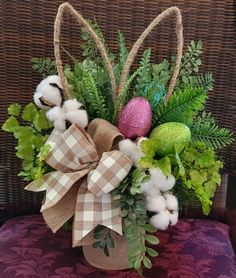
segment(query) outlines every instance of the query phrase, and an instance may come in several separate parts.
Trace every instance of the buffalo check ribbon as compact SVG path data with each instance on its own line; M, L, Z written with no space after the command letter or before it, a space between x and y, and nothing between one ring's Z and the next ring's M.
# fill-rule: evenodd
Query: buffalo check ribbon
M123 154L117 150L112 150L122 137L117 128L106 121L101 119L94 119L88 128L88 133L73 123L63 134L59 135L54 130L46 143L51 145L52 149L46 160L48 164L56 170L43 176L40 185L35 182L30 183L25 189L31 191L46 191L44 200L41 209L44 218L49 227L55 232L61 227L73 216L73 246L91 244L91 231L98 225L103 225L116 232L122 235L122 221L120 215L120 209L115 205L110 192L115 189L128 174L132 166L131 161Z

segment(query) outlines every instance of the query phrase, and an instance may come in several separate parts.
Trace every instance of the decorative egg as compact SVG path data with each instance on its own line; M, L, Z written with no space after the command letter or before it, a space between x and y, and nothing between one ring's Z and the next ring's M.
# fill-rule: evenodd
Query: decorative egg
M152 115L150 103L143 97L135 97L129 101L125 106L120 114L119 120L118 127L120 131L126 138L135 139L138 137L141 137L147 135L150 130L152 122Z
M163 124L162 124L157 127L152 131L150 135L150 139L155 140L157 144L157 154L163 156L171 153L175 153L175 147L178 147L179 152L180 151L190 142L191 138L191 133L189 127L181 123L175 122L168 122Z

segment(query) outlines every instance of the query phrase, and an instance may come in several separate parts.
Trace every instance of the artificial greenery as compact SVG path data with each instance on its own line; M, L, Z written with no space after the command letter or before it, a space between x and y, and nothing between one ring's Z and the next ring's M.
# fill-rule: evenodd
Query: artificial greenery
M97 240L93 243L93 247L96 248L101 248L106 256L109 256L109 248L114 248L114 241L111 235L111 230L102 225L98 225L94 230L94 238Z
M45 163L45 159L47 155L50 150L50 146L45 144L52 129L51 125L45 115L45 111L41 110L38 110L34 104L30 103L23 108L18 104L13 104L9 106L8 111L9 118L6 121L2 127L4 131L12 133L18 142L16 148L16 156L22 160L22 169L19 174L19 176L22 176L24 180L29 181L35 180L39 181L42 176L51 170L49 166Z
M39 73L42 74L43 77L48 77L46 76L57 74L57 70L56 68L55 61L53 59L49 58L39 58L35 57L31 59L32 64L32 68Z
M193 122L190 127L191 128L192 140L195 141L200 141L204 142L207 147L210 147L216 149L220 149L225 147L233 142L233 138L232 137L233 135L228 129L219 127L210 113L203 112L202 114L195 118Z
M200 87L187 87L182 90L177 90L170 98L166 105L163 100L156 106L153 117L153 125L154 127L161 123L170 122L180 122L184 124L189 125L192 121L199 111L203 110L205 102L207 97L206 93L204 89Z
M128 257L129 267L136 269L140 274L142 271L142 266L147 268L151 268L152 264L149 257L159 256L155 249L152 248L148 245L157 245L159 242L158 238L154 235L148 233L153 233L157 230L153 226L149 224L148 218L145 205L145 200L143 194L135 194L138 192L133 188L137 189L140 182L148 181L149 176L142 173L137 168L135 173L131 170L126 178L125 178L117 189L113 191L113 195L115 200L119 200L119 206L121 209L121 215L123 219L123 224L124 234L126 238L128 246Z
M203 213L208 216L212 203L211 199L214 195L217 186L220 185L221 177L219 172L223 165L221 161L217 159L215 152L212 148L207 147L203 142L194 142L187 148L186 148L184 152L180 154L181 161L184 168L184 172L180 178L184 185L188 190L192 190L199 199L202 205Z

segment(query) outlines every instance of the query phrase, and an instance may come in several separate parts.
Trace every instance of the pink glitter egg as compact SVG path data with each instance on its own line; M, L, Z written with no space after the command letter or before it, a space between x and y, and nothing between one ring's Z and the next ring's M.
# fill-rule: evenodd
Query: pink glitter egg
M138 137L141 137L147 135L150 130L152 122L152 115L150 103L144 98L142 97L135 97L129 101L125 106L120 114L119 120L118 127L120 131L126 138L135 139Z

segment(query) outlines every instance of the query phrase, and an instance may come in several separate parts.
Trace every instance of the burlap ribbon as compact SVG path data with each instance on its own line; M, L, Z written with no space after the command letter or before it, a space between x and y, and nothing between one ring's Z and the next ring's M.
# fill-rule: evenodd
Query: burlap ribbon
M64 133L59 136L53 131L48 141L52 146L52 150L47 159L47 163L56 170L43 176L40 187L35 181L31 183L25 188L30 191L46 191L44 200L41 211L46 222L54 233L61 227L73 216L73 246L91 244L89 233L98 225L103 225L113 230L122 235L122 224L120 214L120 209L114 205L110 192L116 188L127 175L132 165L131 161L123 154L117 150L112 150L117 143L122 137L117 128L106 121L101 119L95 119L90 124L88 128L88 133L74 124L69 127Z

